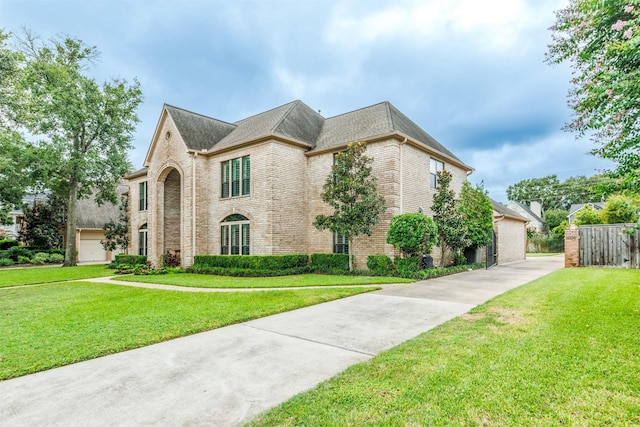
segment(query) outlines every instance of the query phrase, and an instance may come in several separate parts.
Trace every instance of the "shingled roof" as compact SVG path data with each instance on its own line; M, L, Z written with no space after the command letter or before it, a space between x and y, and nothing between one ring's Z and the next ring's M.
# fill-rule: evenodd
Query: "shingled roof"
M104 224L110 221L117 221L120 213L119 206L108 202L98 205L93 195L88 198L78 200L77 205L77 228L82 229L103 229ZM119 184L116 190L118 197L118 203L120 197L128 191L128 187L123 184Z
M492 199L490 199L492 206L494 211L501 215L526 222L529 222L529 220L506 206Z
M197 151L227 148L257 139L272 136L280 136L307 144L312 152L342 146L355 140L367 140L377 137L397 133L410 138L461 163L459 159L390 103L384 102L326 119L301 101L297 100L259 114L243 119L232 124L168 105L164 105L188 148Z

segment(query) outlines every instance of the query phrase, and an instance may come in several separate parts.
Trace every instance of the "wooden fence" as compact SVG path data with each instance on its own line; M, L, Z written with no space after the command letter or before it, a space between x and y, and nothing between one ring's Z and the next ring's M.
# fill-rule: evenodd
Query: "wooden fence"
M638 243L639 239L633 236L628 233L633 224L612 224L608 225L584 225L579 227L579 252L580 266L607 266L629 268L640 268L640 249Z

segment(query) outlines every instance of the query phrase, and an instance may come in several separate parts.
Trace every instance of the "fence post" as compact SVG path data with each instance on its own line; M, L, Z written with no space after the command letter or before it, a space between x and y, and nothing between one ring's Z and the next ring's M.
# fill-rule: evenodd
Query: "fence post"
M579 227L573 224L565 230L565 267L576 267L580 266L579 241Z

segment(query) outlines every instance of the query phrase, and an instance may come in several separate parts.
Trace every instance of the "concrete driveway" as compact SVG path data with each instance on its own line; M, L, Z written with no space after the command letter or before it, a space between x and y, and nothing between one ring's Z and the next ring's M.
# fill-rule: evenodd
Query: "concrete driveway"
M563 267L563 258L557 256L535 258L486 270L478 270L412 284L389 287L377 292L355 296L219 329L10 380L0 382L0 426L84 426L143 425L180 426L184 425L231 426L240 425L267 409L329 378L353 364L367 360L377 354L463 313L495 296Z

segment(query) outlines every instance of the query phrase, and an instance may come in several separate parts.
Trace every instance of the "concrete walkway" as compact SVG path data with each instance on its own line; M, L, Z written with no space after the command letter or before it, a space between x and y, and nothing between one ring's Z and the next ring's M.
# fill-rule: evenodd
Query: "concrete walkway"
M329 378L355 363L367 360L377 354L463 313L493 297L563 267L563 258L557 256L535 258L486 270L478 270L355 296L186 337L10 380L0 382L0 426L130 426L145 425L176 426L189 425L236 426L248 421L261 412Z

